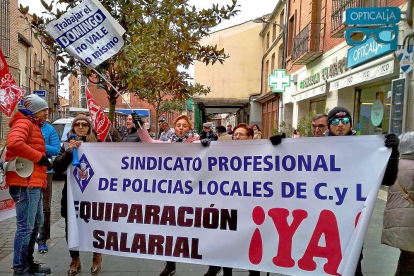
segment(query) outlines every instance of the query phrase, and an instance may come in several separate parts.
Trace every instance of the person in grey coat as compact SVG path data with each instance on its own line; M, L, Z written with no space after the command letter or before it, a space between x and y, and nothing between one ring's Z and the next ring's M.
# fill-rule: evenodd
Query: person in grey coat
M404 134L400 135L400 139L399 150L401 154L399 165L399 170L396 181L389 189L386 207L384 213L382 236L381 243L400 249L400 255L395 276L407 276L414 275L414 206L412 203L414 199L414 132L409 132Z
M133 115L128 115L126 123L126 130L122 138L122 142L141 142L141 141L138 135L137 130L133 121L132 116Z

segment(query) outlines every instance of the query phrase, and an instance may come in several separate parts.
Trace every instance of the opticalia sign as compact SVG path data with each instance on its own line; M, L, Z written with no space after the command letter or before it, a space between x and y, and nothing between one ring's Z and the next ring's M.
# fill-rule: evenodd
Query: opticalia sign
M397 7L371 7L369 8L349 8L345 10L345 16L343 16L346 25L387 25L399 23L401 20L401 10Z
M347 62L347 68L351 68L355 67L375 58L382 56L388 53L396 50L396 46L394 43L388 44L381 44L376 41L374 37L370 37L366 42L360 45L352 47L353 48L348 49Z

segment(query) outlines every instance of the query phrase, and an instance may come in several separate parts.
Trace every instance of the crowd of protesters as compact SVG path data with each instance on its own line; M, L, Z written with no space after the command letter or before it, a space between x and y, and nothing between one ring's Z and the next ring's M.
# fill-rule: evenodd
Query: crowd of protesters
M56 131L46 123L48 115L48 107L46 102L35 94L24 98L24 109L19 110L10 120L10 133L8 134L6 160L9 161L16 157L26 158L34 163L34 169L31 177L23 177L12 171L6 173L6 184L16 205L17 227L14 245L13 267L15 275L29 276L34 275L41 276L52 273L50 268L44 267L34 261L33 254L37 240L39 253L48 253L46 242L50 235L51 174L52 169L61 173L67 170L73 159L73 150L83 143L99 142L90 120L86 115L81 113L73 120L71 129L68 135L68 143L61 147ZM413 179L414 163L414 132L402 134L401 140L394 134L385 135L384 145L393 149L381 184L391 186L384 218L382 242L401 250L396 275L412 275L414 268L413 254L414 248L414 213L413 209L414 183ZM199 143L206 148L214 141L245 140L262 139L260 127L256 124L250 126L243 123L236 126L218 126L214 132L212 123L204 123L202 131L198 135L193 129L191 119L186 115L179 115L173 122L172 129L165 119L159 120L160 132L157 140L150 137L142 119L133 112L127 119L125 128L118 138L110 141L161 143ZM349 111L342 107L335 107L327 114L317 114L312 120L312 132L314 137L337 136L352 136L356 134L352 127L352 118ZM82 266L78 251L69 250L71 258L67 276L77 275ZM66 225L65 230L68 237L67 212L67 184L65 182L61 202L61 213ZM95 275L101 271L102 255L94 252L90 274ZM176 263L168 261L159 276L173 275L176 271ZM222 269L216 266L209 266L205 276L216 276ZM269 137L273 145L281 144L286 135L282 134ZM361 275L362 250L355 275ZM232 276L232 268L222 268L225 276ZM260 272L250 270L249 275L260 275ZM55 157L52 165L49 160ZM400 159L399 145L402 154Z

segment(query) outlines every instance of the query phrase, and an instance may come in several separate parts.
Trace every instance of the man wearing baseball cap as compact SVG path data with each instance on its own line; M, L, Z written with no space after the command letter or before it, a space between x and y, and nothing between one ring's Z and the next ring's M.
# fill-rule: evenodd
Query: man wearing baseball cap
M350 112L346 108L342 107L335 107L329 112L327 117L328 121L328 129L325 133L325 136L353 136L357 133L352 129L352 118ZM398 149L399 141L398 137L394 134L390 133L390 134L385 135L385 143L384 143L386 147L392 148L392 152L382 181L382 185L389 186L393 185L397 177L398 169L399 157L399 153ZM355 276L362 276L362 263L363 255L361 250L360 258L355 272Z
M48 159L46 153L45 141L41 131L41 127L48 117L48 106L46 102L37 95L32 94L24 98L24 105L25 109L21 109L13 115L9 122L10 130L6 143L7 149L5 161L9 161L16 157L21 157L29 160L34 163L34 168L30 177L21 177L17 172L13 171L6 172L6 186L9 187L9 192L15 203L17 226L14 243L14 254L13 263L14 275L18 275L29 276L33 275L40 276L51 273L50 268L42 267L37 263L34 262L33 256L35 243L39 228L43 226L43 210L42 193L47 185L47 179L46 170L51 167Z

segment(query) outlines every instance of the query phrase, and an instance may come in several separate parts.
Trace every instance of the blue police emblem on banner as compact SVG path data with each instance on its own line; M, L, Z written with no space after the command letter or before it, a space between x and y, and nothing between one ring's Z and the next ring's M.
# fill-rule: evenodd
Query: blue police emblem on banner
M83 154L79 161L81 165L77 165L73 171L73 173L74 177L80 188L82 192L83 193L90 181L94 174L94 172L85 155Z
M414 60L413 55L413 46L411 45L405 48L402 46L398 46L397 54L399 61L401 70L405 73L409 74L412 73L413 69L413 64Z

